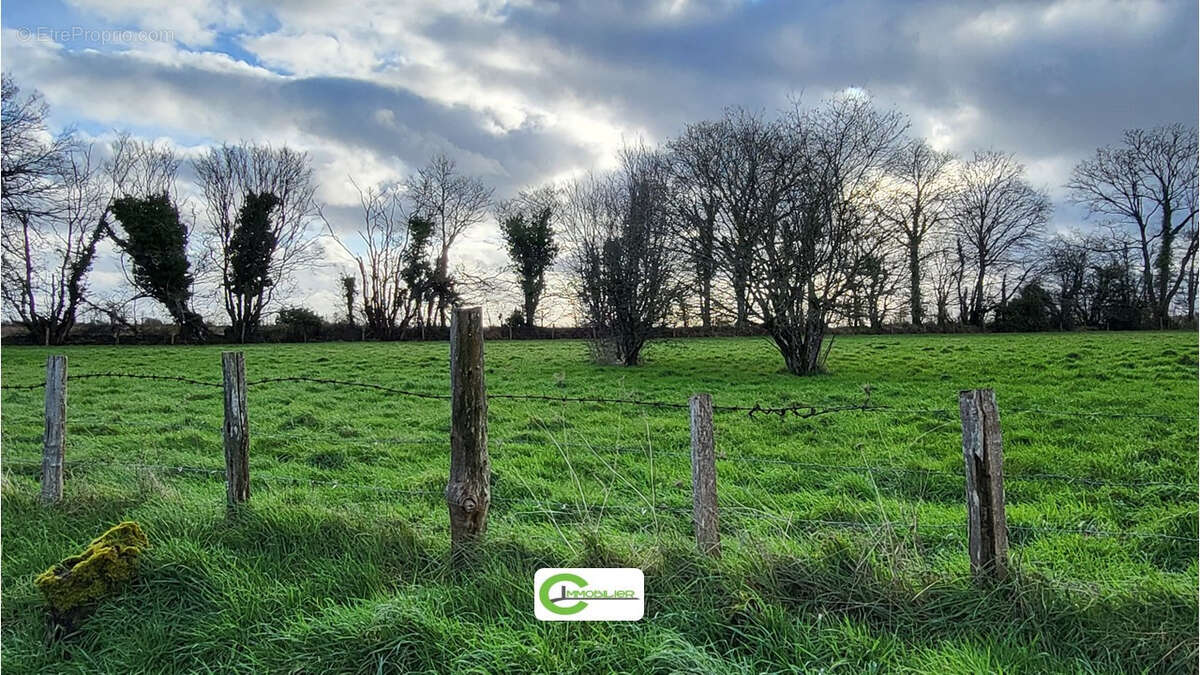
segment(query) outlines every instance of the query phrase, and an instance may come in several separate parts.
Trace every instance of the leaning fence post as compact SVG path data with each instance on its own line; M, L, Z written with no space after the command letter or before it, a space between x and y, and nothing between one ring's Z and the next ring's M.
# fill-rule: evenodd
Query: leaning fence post
M484 345L481 307L454 308L451 323L450 347L451 375L451 458L449 480L444 494L449 509L452 553L456 558L467 552L473 543L485 534L490 497L490 462L487 444L487 403L484 373Z
M691 438L691 453L693 496L693 517L696 540L701 552L713 556L720 556L720 540L718 526L718 516L712 398L710 394L701 393L692 396L689 401Z
M248 451L250 443L244 356L243 352L222 352L224 399L224 443L226 466L227 496L228 506L235 506L248 500L250 495Z
M48 357L46 369L44 428L44 442L40 499L43 504L57 503L62 499L63 489L63 467L64 459L67 382L67 357L63 355L53 355Z
M1008 546L1003 479L1003 458L1000 426L994 391L990 389L960 391L959 397L966 480L966 498L968 513L968 544L972 575L978 581L1006 579L1008 573L1007 550Z

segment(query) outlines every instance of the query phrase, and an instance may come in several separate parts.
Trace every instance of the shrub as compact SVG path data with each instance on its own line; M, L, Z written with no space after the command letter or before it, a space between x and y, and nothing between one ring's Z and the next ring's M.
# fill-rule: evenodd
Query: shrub
M319 338L325 325L325 321L320 315L305 307L289 307L278 310L276 324L285 327L287 340L306 341Z
M1057 325L1057 308L1050 293L1037 284L1029 284L1022 289L1017 298L998 308L994 328L1001 331L1040 331L1049 330Z
M515 309L507 318L501 326L512 329L519 329L525 327L525 317L523 312L519 309Z

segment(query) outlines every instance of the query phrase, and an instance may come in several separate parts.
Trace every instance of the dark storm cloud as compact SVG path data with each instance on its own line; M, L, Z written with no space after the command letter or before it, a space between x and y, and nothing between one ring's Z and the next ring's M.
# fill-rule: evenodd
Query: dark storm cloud
M581 90L598 101L618 101L629 116L662 133L673 133L680 124L678 113L687 112L686 119L715 114L724 105L777 108L788 94L803 91L818 97L849 85L862 86L886 102L937 113L969 106L980 111L979 131L957 148L998 147L1032 157L1081 152L1114 139L1122 128L1195 120L1197 114L1196 3L1178 2L1162 5L1160 17L1148 31L1122 27L1104 3L1078 9L1078 21L1050 29L1038 24L1052 8L1050 3L1011 4L1012 26L992 43L984 34L973 41L963 28L1002 7L988 4L872 2L822 3L760 2L725 11L696 11L676 22L632 21L610 2L561 5L556 12L537 7L509 12L506 27L552 41L572 57L566 64L550 64L558 79L579 83ZM460 34L446 25L446 36L475 39L473 31Z
M427 100L409 91L348 78L313 77L282 82L275 94L282 109L292 111L293 118L309 133L338 140L351 146L383 156L398 156L409 166L419 166L433 153L447 151L456 156L464 170L481 175L504 193L518 189L557 163L588 163L592 158L587 152L559 133L542 127L534 119L516 129L499 134L484 130L485 120L481 113L459 106L448 106Z

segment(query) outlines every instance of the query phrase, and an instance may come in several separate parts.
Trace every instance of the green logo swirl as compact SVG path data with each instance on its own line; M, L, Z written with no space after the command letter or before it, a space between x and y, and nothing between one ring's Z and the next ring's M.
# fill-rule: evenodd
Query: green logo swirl
M539 588L538 597L543 607L552 613L565 616L575 614L586 608L588 603L582 601L578 601L571 605L563 607L557 606L550 597L550 593L554 584L561 582L569 582L581 588L587 585L587 581L576 575L568 573L561 573L548 577Z

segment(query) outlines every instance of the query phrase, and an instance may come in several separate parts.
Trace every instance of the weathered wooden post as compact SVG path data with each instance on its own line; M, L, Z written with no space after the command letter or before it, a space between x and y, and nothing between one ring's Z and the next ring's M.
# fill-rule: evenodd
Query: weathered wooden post
M40 499L43 504L52 504L61 501L63 492L63 468L65 451L67 378L67 357L63 355L52 355L47 358L44 411L44 442Z
M960 391L959 397L966 480L966 497L968 516L968 544L972 575L979 582L1006 579L1008 574L1007 550L1008 546L1003 477L1003 461L1000 422L994 391L990 389Z
M457 558L468 552L474 543L486 533L487 517L490 500L490 462L487 443L487 403L484 373L484 345L481 307L454 308L451 324L450 347L451 383L451 458L449 479L445 493L449 510L452 555Z
M249 500L250 494L248 451L250 443L244 354L240 352L222 352L224 399L224 444L226 465L227 499L229 507L236 506Z
M693 517L696 540L701 552L713 556L720 556L720 541L718 525L718 513L712 400L710 394L700 393L691 397L689 402L690 414L692 478L693 488Z

